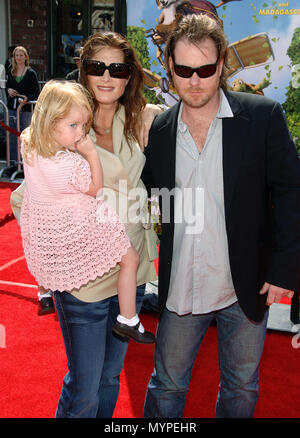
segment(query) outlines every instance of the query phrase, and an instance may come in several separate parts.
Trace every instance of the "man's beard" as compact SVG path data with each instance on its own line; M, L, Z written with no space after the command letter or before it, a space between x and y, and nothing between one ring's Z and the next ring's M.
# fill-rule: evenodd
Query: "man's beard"
M183 102L187 105L192 108L201 108L207 104L211 99L214 96L210 94L206 94L202 89L196 88L190 88L186 90L185 89L181 96L180 97ZM194 96L189 92L199 92L202 94L195 96Z

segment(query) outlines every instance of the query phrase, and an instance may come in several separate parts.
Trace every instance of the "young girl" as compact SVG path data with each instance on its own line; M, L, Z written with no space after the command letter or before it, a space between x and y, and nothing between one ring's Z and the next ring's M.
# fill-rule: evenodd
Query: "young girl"
M22 206L20 222L24 251L29 270L44 289L63 292L78 289L89 281L102 276L119 262L120 268L118 283L118 292L120 312L113 330L121 336L127 336L140 343L152 343L156 340L152 333L145 331L136 313L136 273L140 257L131 245L124 228L115 211L101 199L96 199L97 194L103 185L102 169L95 146L87 134L90 128L93 116L90 97L84 87L75 83L64 81L50 81L44 87L38 99L30 126L22 135L22 151L26 184L26 189Z

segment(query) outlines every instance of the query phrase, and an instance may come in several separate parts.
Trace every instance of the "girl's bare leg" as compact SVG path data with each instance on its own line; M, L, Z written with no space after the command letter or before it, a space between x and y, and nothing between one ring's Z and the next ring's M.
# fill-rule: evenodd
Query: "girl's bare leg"
M133 247L130 247L127 253L122 258L120 263L120 269L118 281L118 297L119 301L120 313L123 317L129 319L133 318L136 314L136 298L137 276L137 271L139 263L139 255Z
M118 281L118 297L120 310L120 314L118 315L117 320L113 327L113 331L117 334L123 337L129 337L137 342L151 344L155 342L155 336L151 333L145 330L139 319L139 318L136 312L136 302L137 270L139 263L139 256L135 249L131 247L126 254L126 255L122 257L120 264L120 269Z

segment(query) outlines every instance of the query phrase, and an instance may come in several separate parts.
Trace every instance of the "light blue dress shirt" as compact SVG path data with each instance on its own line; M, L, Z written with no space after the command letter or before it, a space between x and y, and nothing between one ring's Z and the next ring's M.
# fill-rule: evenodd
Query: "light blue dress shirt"
M225 223L222 152L222 118L234 117L224 92L220 90L220 103L218 111L210 126L203 150L199 152L186 124L182 120L182 103L178 117L176 152L176 176L174 196L175 208L175 223L173 253L169 292L166 307L180 315L191 313L196 314L207 313L227 307L237 301L233 285L229 263L228 247Z

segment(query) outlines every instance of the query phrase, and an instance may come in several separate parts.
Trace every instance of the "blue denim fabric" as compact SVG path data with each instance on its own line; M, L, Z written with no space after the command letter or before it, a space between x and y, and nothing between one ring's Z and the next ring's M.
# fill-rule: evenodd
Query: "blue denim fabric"
M159 323L155 351L155 367L148 386L144 409L144 418L181 418L184 412L185 398L189 388L192 368L202 341L207 330L215 317L218 333L218 349L220 373L220 385L215 414L217 418L248 418L253 416L258 396L258 369L264 343L268 313L267 311L263 321L259 324L251 321L245 316L238 303L236 303L224 309L204 315L192 315L180 316L165 309ZM199 388L198 396L199 404L206 402L201 399L201 388Z
M68 371L63 380L63 385L56 412L56 418L76 417L81 418L111 418L117 401L120 385L119 379L128 345L128 341L113 335L112 327L119 312L118 297L116 296L98 302L90 303L83 302L66 292L54 292L55 303L64 341L68 362ZM137 314L140 310L145 290L145 285L137 287Z
M17 155L17 136L11 133L9 134L10 138L10 162L12 166L17 160L18 156ZM30 125L32 116L32 113L29 111L21 111L20 114L20 132L21 132ZM17 122L16 117L17 111L15 110L9 110L9 126L14 129L17 130Z

